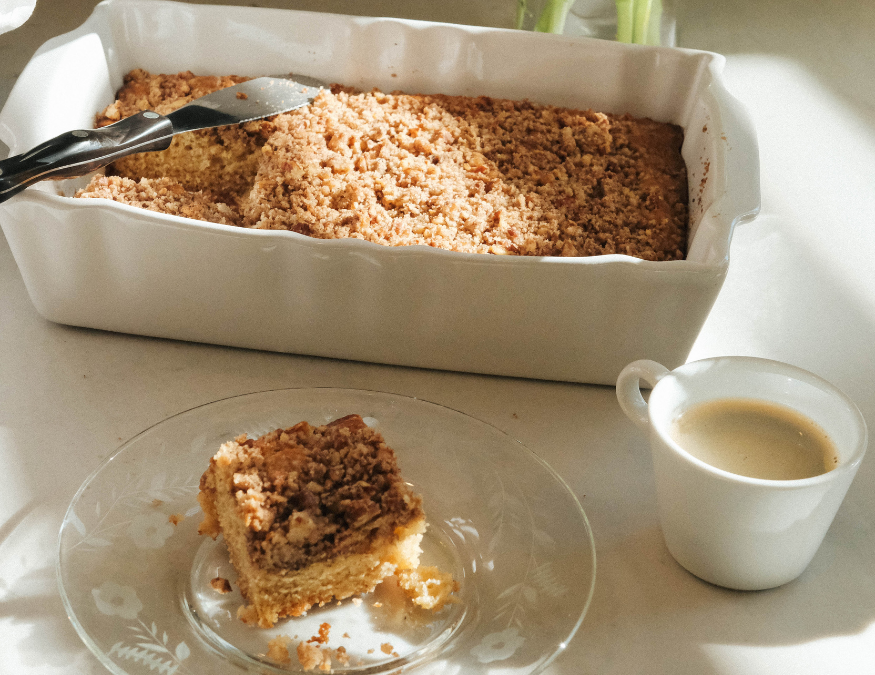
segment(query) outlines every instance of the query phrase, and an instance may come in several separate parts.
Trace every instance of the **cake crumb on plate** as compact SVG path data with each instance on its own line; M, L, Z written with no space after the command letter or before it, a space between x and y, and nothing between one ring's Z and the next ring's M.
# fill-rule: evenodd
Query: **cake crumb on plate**
M299 662L305 671L311 671L317 668L324 672L329 672L331 668L331 657L328 649L323 649L315 645L304 642L300 642L297 647L297 654Z
M426 609L438 611L449 603L458 602L458 598L452 595L459 590L459 583L450 575L433 566L420 566L415 569L397 571L396 575L400 587L411 600L415 604Z
M310 637L307 641L309 643L327 644L329 640L329 633L331 626L328 622L320 624L319 628L318 635Z
M288 647L291 641L287 636L280 635L276 637L268 642L268 650L266 656L277 663L283 664L287 664L291 662L291 658L289 652Z
M219 593L224 594L230 593L232 591L232 587L228 579L221 577L216 577L211 580L210 584L213 589Z

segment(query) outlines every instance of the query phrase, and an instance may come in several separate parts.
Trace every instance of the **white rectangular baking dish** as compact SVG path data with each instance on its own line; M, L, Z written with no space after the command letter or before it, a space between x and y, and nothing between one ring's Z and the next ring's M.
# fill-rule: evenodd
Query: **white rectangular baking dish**
M423 247L392 248L355 240L316 240L295 233L241 229L158 214L106 201L70 199L71 183L40 183L0 206L0 221L37 312L51 321L106 330L252 348L401 365L611 385L624 364L647 357L673 368L684 362L725 278L732 230L739 221L754 218L759 206L758 151L750 119L722 83L723 57L711 53L625 45L612 42L455 25L253 8L194 5L150 0L106 0L79 29L45 43L21 74L0 116L0 137L15 155L67 129L91 127L95 113L111 102L125 72L138 66L154 72L255 75L294 72L362 88L503 97L643 116L679 124L686 130L683 151L689 174L692 237L686 261L650 262L619 255L590 258L544 258L463 254Z

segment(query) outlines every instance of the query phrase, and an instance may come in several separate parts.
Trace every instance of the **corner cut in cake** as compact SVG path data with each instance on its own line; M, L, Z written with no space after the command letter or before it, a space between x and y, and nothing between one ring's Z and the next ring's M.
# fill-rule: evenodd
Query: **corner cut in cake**
M319 239L353 238L388 246L424 245L458 252L509 255L578 257L623 254L654 261L682 260L686 252L688 222L688 178L682 154L683 131L678 125L623 115L496 98L359 91L337 84L320 92L310 105L262 120L178 135L168 150L130 156L117 161L75 196L82 198L100 198L168 214L254 229L284 230ZM167 113L203 95L246 79L238 76L198 76L186 71L175 75L134 70L127 75L116 100L96 118L99 127L146 109Z
M282 616L300 616L311 607L372 590L385 578L403 570L414 570L419 566L420 544L426 525L420 497L402 480L394 453L379 433L367 426L359 415L350 415L316 428L305 421L251 440L244 435L222 445L201 478L198 498L205 515L198 532L215 537L222 532L238 577L238 586L248 603L237 614L245 622L269 628Z

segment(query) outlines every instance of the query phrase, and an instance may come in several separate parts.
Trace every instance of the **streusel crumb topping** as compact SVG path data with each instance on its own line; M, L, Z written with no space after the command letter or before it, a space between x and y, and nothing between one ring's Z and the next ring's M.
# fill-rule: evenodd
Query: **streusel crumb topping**
M247 529L251 558L264 569L293 570L329 556L368 550L372 537L391 535L395 528L422 517L421 500L401 478L393 452L379 433L367 427L359 415L350 415L318 428L304 421L290 428L276 430L254 440L241 435L234 442L226 443L212 461L219 464L234 465L233 489L238 508Z
M655 261L683 259L686 250L688 222L687 170L680 152L683 136L681 127L648 119L494 98L355 91L336 84L320 93L311 105L261 121L179 135L168 150L122 158L108 171L142 184L143 191L124 183L94 183L76 196L105 198L178 215L253 228L290 230L319 239L354 238L389 246L424 245L462 252L543 256L584 256L623 254ZM155 75L139 69L129 73L117 99L96 119L99 127L148 108L165 114L203 95L247 79L237 76ZM174 179L191 197L144 199L151 179Z
M244 209L246 227L292 230L318 238L358 238L392 246L422 244L459 251L501 254L580 256L623 253L651 260L682 259L686 243L687 207L686 169L679 152L683 134L679 127L642 119L499 99L353 92L339 89L335 93L323 91L311 106L275 119L276 130L263 148L263 161Z

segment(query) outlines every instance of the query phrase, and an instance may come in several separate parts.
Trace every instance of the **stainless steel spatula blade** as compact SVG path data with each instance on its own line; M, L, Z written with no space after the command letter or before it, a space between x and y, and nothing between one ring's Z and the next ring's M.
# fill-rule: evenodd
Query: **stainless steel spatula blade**
M311 103L321 88L321 84L309 78L260 77L206 95L167 115L173 125L173 134L207 128L242 123L290 111Z

